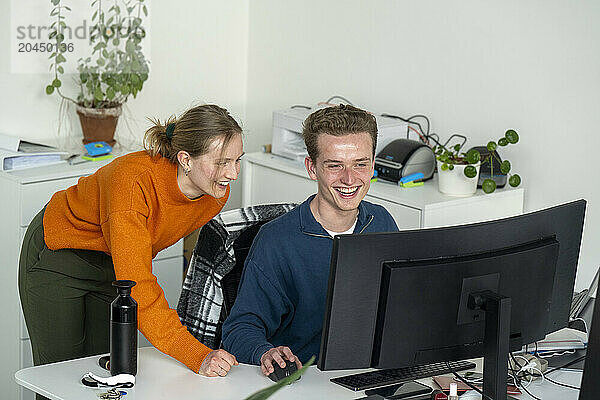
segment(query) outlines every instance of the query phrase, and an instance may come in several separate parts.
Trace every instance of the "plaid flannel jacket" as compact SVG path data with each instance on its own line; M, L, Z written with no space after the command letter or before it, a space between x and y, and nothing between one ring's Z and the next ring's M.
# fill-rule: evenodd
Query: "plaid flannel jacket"
M195 246L177 307L177 312L182 323L194 337L208 347L213 349L219 347L220 343L216 343L216 334L218 326L222 324L221 317L221 310L223 306L223 293L221 283L224 276L232 270L236 263L234 251L234 242L245 229L262 222L269 221L291 210L296 204L292 203L259 205L222 212L202 227L198 240Z

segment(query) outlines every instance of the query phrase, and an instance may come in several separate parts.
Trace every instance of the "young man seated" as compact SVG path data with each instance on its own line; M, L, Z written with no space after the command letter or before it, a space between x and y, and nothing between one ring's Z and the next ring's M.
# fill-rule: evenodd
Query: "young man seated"
M311 114L304 123L303 136L309 153L304 162L309 176L318 183L318 191L304 202L284 215L264 225L256 236L246 261L236 301L230 314L224 323L222 332L224 348L236 356L239 362L259 365L266 376L274 371L273 362L285 367L285 359L297 363L298 368L314 354L318 357L329 274L333 236L340 234L398 231L397 227L391 215L382 207L362 200L368 192L373 174L377 132L375 117L367 112L351 106L340 105L319 110Z

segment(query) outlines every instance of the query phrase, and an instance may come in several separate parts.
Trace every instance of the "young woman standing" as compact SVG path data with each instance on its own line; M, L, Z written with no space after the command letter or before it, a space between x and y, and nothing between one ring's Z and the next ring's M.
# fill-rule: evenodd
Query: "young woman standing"
M29 225L21 251L19 270L19 290L24 314L31 341L35 365L109 352L110 304L116 296L116 289L110 285L116 279L128 279L138 282L131 294L138 304L138 328L156 348L180 361L194 371L207 376L224 376L237 361L232 355L223 350L212 350L195 339L180 322L176 311L170 308L152 270L152 259L156 254L205 224L221 211L229 195L229 183L237 178L243 153L241 128L226 110L215 105L201 105L188 110L180 118L172 118L162 125L157 119L145 135L146 150L128 154L114 160L91 175L80 179L76 185L56 193Z

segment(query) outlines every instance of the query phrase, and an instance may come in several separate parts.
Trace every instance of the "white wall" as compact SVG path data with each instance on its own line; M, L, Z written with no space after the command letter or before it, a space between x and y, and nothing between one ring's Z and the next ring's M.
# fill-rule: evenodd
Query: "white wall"
M235 0L223 2L180 0L169 2L154 0L151 4L151 21L149 33L151 40L150 77L136 99L129 99L125 112L133 133L128 130L121 119L117 131L117 138L124 143L141 143L144 131L149 125L147 117L165 118L172 114L179 114L192 105L205 102L218 104L228 109L237 120L243 123L245 119L245 109L247 66L248 0ZM7 28L0 31L0 86L2 93L0 104L0 131L13 135L36 139L55 138L58 121L59 97L45 95L44 89L50 80L50 74L10 74L10 54L9 35L14 34ZM1 1L0 6L0 25L10 28L10 1ZM71 115L75 147L80 145L81 129L73 111ZM241 204L241 186L235 185L232 190L230 205ZM69 1L70 6L74 6L75 2ZM70 79L64 79L67 85Z
M222 2L180 0L173 2L153 1L151 17L152 53L150 79L137 99L128 102L136 138L140 141L148 116L162 117L181 112L195 102L214 102L230 109L248 132L246 151L255 151L270 140L272 110L296 104L313 104L335 94L342 94L358 105L374 111L410 115L423 112L431 118L434 130L443 138L454 132L467 133L476 144L500 137L507 128L515 128L521 136L521 143L503 153L525 180L527 210L533 210L578 198L589 200L578 287L590 281L594 269L600 264L600 195L596 182L594 150L600 143L595 131L600 125L600 117L596 114L600 101L600 56L596 44L600 38L600 3L594 0L570 1L565 0L493 1L489 0L411 1L389 0L366 1L352 0L313 1L241 0ZM9 31L0 31L0 87L3 95L0 101L1 130L16 135L37 138L52 136L57 124L58 100L42 92L48 76L9 74ZM9 27L9 1L0 2L0 25ZM236 184L228 208L239 205L239 190ZM120 126L118 135L127 136Z
M521 1L462 0L446 1L369 1L351 0L286 2L270 0L252 0L250 4L250 19L247 110L250 150L258 150L260 144L270 142L271 111L297 104L314 104L336 94L343 95L358 105L374 111L394 113L405 116L423 112L431 118L434 131L444 140L454 131L468 135L473 145L499 138L509 128L517 129L521 138L520 144L501 153L522 177L526 190L525 209L533 210L580 198L588 199L587 219L577 286L587 285L600 262L600 193L596 151L600 144L596 131L600 126L600 55L598 51L600 3L596 1L539 0Z

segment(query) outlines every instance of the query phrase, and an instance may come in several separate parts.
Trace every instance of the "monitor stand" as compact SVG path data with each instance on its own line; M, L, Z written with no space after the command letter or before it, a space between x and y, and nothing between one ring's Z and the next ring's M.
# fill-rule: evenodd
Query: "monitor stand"
M480 309L485 311L484 354L483 385L483 398L503 400L507 398L507 386L509 343L511 304L511 299L488 290L469 294L468 303L468 308L473 309Z

